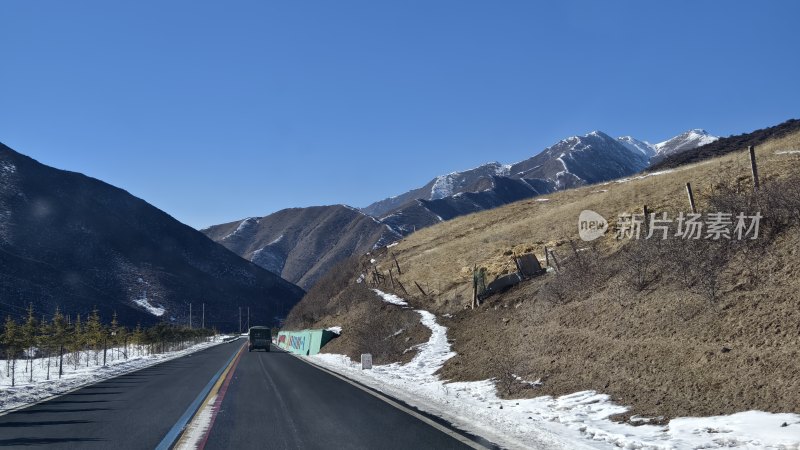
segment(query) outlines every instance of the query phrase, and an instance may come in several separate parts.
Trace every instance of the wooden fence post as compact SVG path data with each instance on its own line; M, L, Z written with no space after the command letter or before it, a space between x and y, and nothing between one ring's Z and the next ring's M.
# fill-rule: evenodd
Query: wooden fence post
M406 289L399 279L397 280L396 280L401 289L404 293L406 295L408 295L408 293Z
M754 187L754 191L758 191L759 187L759 179L754 146L749 146L748 149L750 158Z
M398 262L395 255L393 254L392 253L392 257L395 263L398 273L398 275L402 275L402 273Z
M696 213L696 207L691 185L688 181L686 184L686 189L692 213Z
M426 292L423 289L415 280L414 282L416 286L423 295L423 296L427 296Z
M475 309L475 308L477 304L477 281L476 266L473 270L472 285L472 296L471 309Z

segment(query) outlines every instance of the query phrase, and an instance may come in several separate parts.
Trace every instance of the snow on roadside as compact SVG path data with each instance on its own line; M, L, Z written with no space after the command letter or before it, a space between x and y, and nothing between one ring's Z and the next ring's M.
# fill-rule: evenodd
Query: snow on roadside
M57 357L51 359L56 363L50 366L50 381L46 380L46 358L37 358L32 361L34 383L29 383L30 374L24 372L25 359L18 359L16 363L16 386L11 388L11 377L4 369L0 381L0 413L38 402L53 396L63 394L75 389L154 365L169 360L181 357L221 343L229 336L215 336L208 341L197 344L185 349L161 354L135 356L131 355L127 360L119 358L112 361L110 356L115 352L121 353L120 349L115 348L107 350L108 362L106 366L92 364L88 367L84 364L79 364L77 369L71 364L63 363L64 375L58 380ZM0 359L0 367L5 369L6 361Z
M331 326L333 327L326 328L325 331L329 331L339 335L341 335L342 331L342 327L340 326Z
M388 303L400 306L408 306L408 303L401 298L393 294L385 293L377 289L371 289L382 298L382 300Z
M372 370L364 370L346 356L322 353L304 358L314 363L402 400L426 412L440 416L460 428L509 448L560 448L569 449L592 448L677 449L718 448L737 446L753 449L800 449L800 414L776 414L752 411L717 417L673 419L667 426L647 425L634 426L609 420L610 416L627 411L625 407L613 404L609 396L592 391L584 391L556 398L545 396L528 399L504 400L499 398L493 380L447 383L435 374L446 361L455 355L447 341L447 329L437 323L434 315L425 310L415 310L421 317L421 323L430 329L432 334L428 342L419 346L417 355L407 364L374 365ZM386 294L376 291L386 302ZM404 303L399 297L391 296Z
M196 415L187 426L181 438L175 446L175 450L193 450L199 448L199 444L203 439L211 426L212 420L214 416L218 395L215 395L209 399L207 404L198 411Z

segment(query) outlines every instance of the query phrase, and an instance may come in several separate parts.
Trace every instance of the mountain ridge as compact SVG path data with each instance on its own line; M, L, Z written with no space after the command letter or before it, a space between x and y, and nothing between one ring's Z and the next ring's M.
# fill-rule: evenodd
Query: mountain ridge
M331 267L351 254L367 252L377 245L386 245L401 237L387 225L353 207L339 204L301 208L287 208L263 217L253 217L214 226L201 230L205 235L248 260L302 286L310 286Z
M357 247L362 252L410 234L419 229L461 216L566 189L632 175L646 169L658 151L655 146L631 137L614 138L598 129L581 136L572 136L561 140L529 158L510 164L491 161L472 168L437 176L421 186L392 197L385 198L360 209L344 206L372 218L376 226L385 225L389 231L379 234L363 230L373 245L341 246L339 254L331 247L319 250L319 256L330 261L340 261ZM310 288L323 271L307 258L308 249L291 254L294 247L306 247L297 236L282 244L268 244L284 234L273 232L252 232L249 239L244 237L247 229L259 230L259 221L278 215L271 220L284 221L287 215L305 216L309 212L304 208L282 210L267 216L236 221L210 227L201 231L210 237L245 258L279 274L305 288ZM329 231L347 235L350 224L340 221L342 229ZM238 230L243 235L235 238L232 234ZM317 225L312 219L307 226ZM286 270L286 263L294 269ZM307 277L305 271L309 271L313 274ZM330 267L328 262L321 267ZM320 238L311 236L312 241Z
M160 322L187 323L188 303L206 304L206 324L232 330L234 322L234 306L230 304L231 295L250 305L253 315L268 323L285 314L302 295L302 290L274 274L246 261L206 237L201 233L122 189L83 174L49 167L0 143L0 293L8 313L32 303L37 311L53 312L57 306L65 313L86 313L96 306L106 318L117 312L121 323L127 324Z

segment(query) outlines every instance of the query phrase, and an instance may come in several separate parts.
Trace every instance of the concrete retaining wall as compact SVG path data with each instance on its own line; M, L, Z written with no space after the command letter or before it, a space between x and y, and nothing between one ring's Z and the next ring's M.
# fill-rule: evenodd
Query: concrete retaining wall
M320 329L318 330L282 331L278 332L277 343L278 347L293 353L301 355L313 355L319 353L320 349L332 339L338 335L330 331Z

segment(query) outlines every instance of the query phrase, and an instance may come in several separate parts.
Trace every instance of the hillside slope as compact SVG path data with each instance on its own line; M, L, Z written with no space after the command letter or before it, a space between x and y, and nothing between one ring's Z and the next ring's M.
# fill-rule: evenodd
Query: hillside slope
M440 374L444 379L470 381L494 378L506 396L564 395L588 389L611 395L616 403L631 407L631 413L652 417L669 417L724 414L753 409L776 412L800 412L800 372L796 363L800 334L800 177L796 168L800 162L800 131L762 141L757 151L763 184L757 200L752 193L748 159L745 149L699 164L550 194L546 202L528 200L436 224L408 236L397 245L362 259L353 273L365 273L360 283L371 282L372 271L387 275L376 287L399 294L414 307L435 312L447 329L457 356L449 360ZM638 212L647 204L650 211L674 216L689 209L684 183L692 182L700 212L722 211L754 213L753 204L763 209L765 218L761 239L726 245L714 240L618 241L610 234L591 244L579 240L577 222L580 212L589 209L604 215L614 228L622 212ZM562 264L561 272L547 274L488 298L478 309L469 309L473 267L486 267L489 278L516 271L510 257L514 253L534 252L544 264L543 246L554 249ZM347 313L325 308L303 299L288 317L290 325L342 326L345 330L337 345L357 356L364 338L345 332L358 324L348 322ZM393 329L377 313L372 324L389 338ZM542 382L535 387L516 382L509 374ZM324 278L316 289L335 285ZM360 280L349 279L351 287Z
M260 322L272 322L276 316L284 316L304 293L300 288L257 266L248 262L156 208L120 189L81 174L56 169L43 165L0 144L0 312L17 315L31 302L36 310L51 313L58 307L65 313L86 315L95 305L107 319L116 311L122 324L132 325L165 320L183 324L187 323L188 303L194 303L196 313L204 302L206 325L232 330L237 322L239 305L251 306L251 316Z
M317 279L338 262L353 255L366 253L376 246L387 245L400 237L392 229L359 211L342 205L285 209L264 217L255 217L225 224L217 225L202 230L207 236L248 260L304 288L309 288Z

